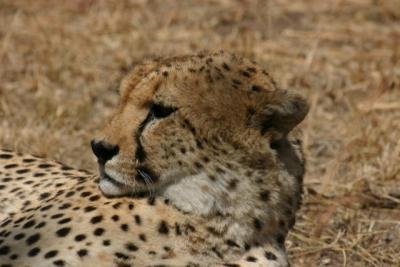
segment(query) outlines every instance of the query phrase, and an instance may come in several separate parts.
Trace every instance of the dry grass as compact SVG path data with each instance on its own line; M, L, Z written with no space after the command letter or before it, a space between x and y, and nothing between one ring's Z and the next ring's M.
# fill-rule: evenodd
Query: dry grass
M93 0L47 1L43 0L27 1L1 0L0 6L0 146L58 159L78 168L96 169L88 144L97 129L101 128L118 98L115 90L122 75L138 60L153 55L183 54L205 49L224 49L243 54L256 60L273 72L282 87L303 91L308 97L312 106L309 116L303 124L305 149L308 159L305 200L297 224L288 241L289 252L296 266L400 266L400 7L400 2L396 0L369 1L365 0L307 0L233 1L227 0L215 1L99 1Z

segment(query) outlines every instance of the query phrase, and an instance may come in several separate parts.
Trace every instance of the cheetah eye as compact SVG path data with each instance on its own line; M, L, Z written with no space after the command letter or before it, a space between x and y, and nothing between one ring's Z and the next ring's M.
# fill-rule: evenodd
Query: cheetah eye
M150 111L151 114L154 118L159 119L166 118L177 110L177 108L165 106L163 105L154 103L151 108Z

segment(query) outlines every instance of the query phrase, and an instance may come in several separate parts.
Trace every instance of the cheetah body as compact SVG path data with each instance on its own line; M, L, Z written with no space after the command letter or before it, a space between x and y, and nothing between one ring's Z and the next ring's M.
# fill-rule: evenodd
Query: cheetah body
M296 93L278 89L270 76L254 63L227 53L220 52L146 62L135 68L121 84L121 102L114 116L91 145L99 161L100 175L73 169L52 161L7 151L0 151L0 266L268 266L288 266L284 243L288 230L293 226L295 213L300 204L304 169L304 161L299 141L291 130L305 117L308 108L303 98Z

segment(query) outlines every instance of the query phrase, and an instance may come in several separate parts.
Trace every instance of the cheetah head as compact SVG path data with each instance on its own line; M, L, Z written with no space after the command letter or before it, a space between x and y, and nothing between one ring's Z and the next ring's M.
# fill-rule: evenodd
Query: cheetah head
M99 187L106 196L115 196L145 194L186 195L186 199L195 199L210 209L216 205L216 198L209 198L208 194L229 198L229 190L244 183L242 188L247 188L250 178L243 178L252 173L275 172L279 167L279 158L273 148L279 140L284 140L293 127L302 121L308 112L308 106L304 98L295 92L279 89L268 73L252 62L228 53L219 52L212 54L204 54L149 61L137 66L122 82L120 88L121 99L117 110L102 132L91 143L93 152L97 156L100 173Z

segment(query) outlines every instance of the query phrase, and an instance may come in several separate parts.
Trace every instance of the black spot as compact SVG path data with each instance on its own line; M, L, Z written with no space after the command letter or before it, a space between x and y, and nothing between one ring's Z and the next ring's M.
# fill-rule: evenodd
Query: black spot
M29 169L19 169L21 170L17 170L16 173L21 174L26 173L30 171Z
M71 218L65 218L61 220L57 223L59 224L63 224L67 223L71 221Z
M8 237L11 233L10 231L3 230L0 234L0 236Z
M27 256L28 255L29 257L33 257L40 253L40 248L36 247L32 249L28 252Z
M203 167L203 165L201 163L197 162L194 163L194 164L197 169L202 169Z
M253 116L256 112L256 110L252 107L248 107L247 110L247 124L250 125L251 121L251 120Z
M246 259L246 261L251 262L257 262L257 258L256 258L252 256L248 256Z
M139 215L135 215L134 218L137 225L141 225L141 217Z
M63 227L65 228L62 228L56 231L56 235L59 237L64 237L68 235L71 229L72 228L67 227Z
M81 249L77 251L78 256L81 257L87 256L88 252L86 249Z
M220 258L223 259L223 255L221 253L221 251L220 253L216 247L212 247L212 251Z
M59 214L55 214L50 217L52 219L57 219L62 217L65 215L62 213L57 213Z
M75 241L79 242L85 239L86 239L86 235L82 234L78 234L80 235L76 235L74 239L75 239Z
M45 257L46 259L55 257L58 253L58 251L56 250L52 250L48 252L44 255L44 259Z
M261 86L255 85L254 84L251 88L251 90L255 92L259 92L265 89Z
M139 234L139 239L143 241L144 242L146 242L147 238L146 238L145 234Z
M16 234L14 237L15 240L19 240L25 237L25 234L23 233L18 233L20 234Z
M27 217L22 217L20 218L15 221L14 220L14 224L18 224L25 220L26 218ZM12 221L10 220L6 222L8 223L4 225L1 226L5 226L10 222Z
M251 75L249 72L243 70L239 72L241 73L240 74L248 78L252 76Z
M195 227L190 224L186 224L185 226L187 231L188 230L192 232L196 232L196 231Z
M233 190L234 189L237 187L238 180L237 179L233 179L231 180L230 180L228 185L229 189Z
M115 222L119 221L119 216L118 215L114 215L110 218Z
M0 248L0 255L7 255L10 251L10 250L9 246L3 246L1 247Z
M198 149L203 149L204 148L203 144L200 140L196 140L196 145Z
M229 65L225 63L222 64L222 65L225 70L229 71L230 69Z
M59 210L63 210L68 208L72 206L71 205L70 203L65 203L59 206Z
M163 219L160 223L158 230L159 233L162 234L168 235L169 231L169 229L167 224Z
M35 229L39 229L46 225L46 222L41 222L35 226Z
M156 198L154 197L149 197L147 200L147 202L149 205L154 206L156 201Z
M104 240L103 243L104 246L109 246L111 244L110 240Z
M106 231L102 228L96 228L93 233L95 236L100 236Z
M73 191L68 192L65 196L67 197L70 197L74 195L76 193Z
M227 241L226 239L226 244L229 246L234 247L236 247L240 248L240 247L237 243L230 239L228 239Z
M203 162L205 163L209 163L210 161L210 160L207 156L203 156L205 157L202 157Z
M79 195L82 197L86 197L91 195L93 193L86 191L84 192L83 192Z
M57 261L53 261L53 264L58 267L62 267L65 266L65 261L61 260L55 260Z
M64 165L61 167L61 170L66 171L71 170L74 168Z
M126 224L121 224L120 229L121 227L121 230L125 232L129 230L129 226Z
M0 154L0 159L9 159L13 157L11 154Z
M255 228L257 228L255 229L259 231L261 230L263 226L262 222L258 219L256 219L258 218L254 219L253 223Z
M76 188L76 191L80 191L84 189L86 187L82 186L80 186Z
M128 209L131 210L134 208L134 203L133 205L132 203L128 205Z
M103 216L101 215L99 215L94 217L89 221L93 224L96 224L101 222L103 218Z
M84 208L85 213L86 212L90 212L96 210L96 207L90 206L88 206Z
M4 166L5 169L9 169L14 168L18 166L17 164L8 164Z
M45 169L54 166L50 164L42 163L44 164L39 164L38 167L41 168Z
M35 233L37 234L34 234L27 238L26 241L27 245L31 245L37 242L40 238L40 234L39 233Z
M177 223L175 223L175 234L178 236L182 234L181 232L180 225Z
M137 251L139 248L135 245L132 243L127 243L125 246L127 250L132 251Z
M210 233L216 236L220 236L222 234L213 227L206 227L206 230Z
M208 178L213 181L216 181L216 177L213 175L209 175Z
M260 199L263 201L269 201L270 199L270 193L267 189L266 191L262 191L260 194Z
M118 258L121 259L126 260L130 257L122 253L118 252L117 251L114 255Z
M121 205L123 203L120 202L118 202L114 204L111 206L115 209L118 209Z
M278 234L276 239L277 243L281 246L284 244L285 238L282 234Z
M96 195L92 196L88 199L91 201L96 201L100 199L100 196L99 195Z
M163 71L165 72L162 72L162 74L164 77L168 77L169 73L167 71Z
M35 219L34 221L33 219L29 221L22 226L24 229L30 228L31 227L35 225Z
M272 260L276 261L277 259L276 255L269 251L265 251L265 255L266 259L271 260Z

